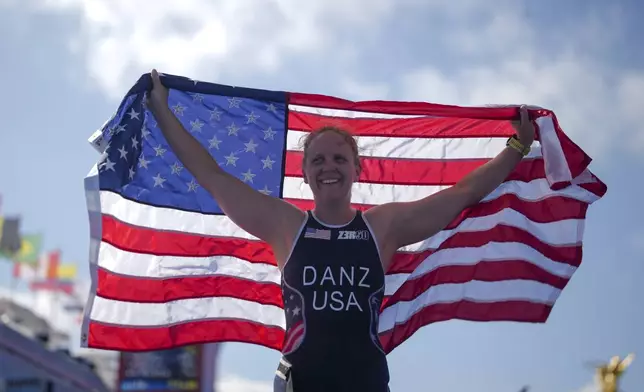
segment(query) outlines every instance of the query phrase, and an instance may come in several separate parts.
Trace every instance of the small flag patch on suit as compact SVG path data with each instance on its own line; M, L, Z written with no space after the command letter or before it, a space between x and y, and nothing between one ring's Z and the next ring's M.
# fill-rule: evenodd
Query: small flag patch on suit
M329 240L331 239L331 231L329 230L321 229L307 228L305 234L305 238L307 238Z

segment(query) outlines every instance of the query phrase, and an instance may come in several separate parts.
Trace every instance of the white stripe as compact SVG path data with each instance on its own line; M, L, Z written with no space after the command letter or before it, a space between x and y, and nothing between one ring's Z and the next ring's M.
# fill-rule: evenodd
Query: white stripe
M336 109L320 108L300 105L288 104L289 111L306 113L324 116L332 117L355 118L364 118L387 119L394 119L417 118L424 117L431 118L431 116L421 115L412 115L394 114L378 113L374 112L358 111Z
M391 295L401 287L406 281L419 278L441 267L464 265L475 265L481 261L509 261L522 260L532 264L554 275L568 279L573 275L577 268L569 264L558 262L546 257L535 249L522 243L507 243L492 242L476 248L455 248L443 249L432 254L426 258L416 267L412 273L400 273L387 275L386 282L385 295Z
M381 313L379 325L379 333L390 330L397 324L405 323L415 314L425 307L435 304L446 304L466 300L477 302L488 303L511 300L517 300L552 305L560 294L560 290L539 282L522 280L492 282L472 281L461 284L445 284L433 286L411 301L400 302L386 309Z
M126 302L102 298L97 296L94 300L94 304L90 316L93 321L115 325L145 327L160 327L174 325L191 321L222 319L250 320L265 325L285 328L285 321L282 307L260 304L255 302L229 297L212 297L176 300L163 303L144 303Z
M429 118L449 118L443 116L417 115L395 114L350 110L322 108L302 105L289 104L288 107L290 111L314 114L324 116L332 117L355 118L393 119L418 118L422 117ZM490 108L491 105L478 107L474 106L469 107L465 107L462 109L483 108ZM520 105L505 105L504 107L517 107ZM536 109L539 107L533 106L528 107L532 109ZM459 117L454 117L455 120L460 119Z
M416 160L423 159L491 159L500 153L506 146L507 137L469 138L428 138L355 136L361 156L387 158L412 159ZM287 150L294 151L303 151L302 140L309 133L290 129L287 135ZM535 142L528 157L533 158L542 156L539 143Z
M125 302L96 297L91 313L91 321L114 325L144 327L164 327L194 321L213 319L228 319L245 320L285 329L285 317L282 308L228 297L215 297L177 300L165 303L143 303ZM380 317L379 333L393 328L394 323L403 323L419 310L431 304L456 302L466 299L477 302L490 302L510 300L523 300L551 305L559 294L559 290L537 282L524 281L483 282L473 281L462 284L447 284L434 286L412 301L399 303L384 310Z
M100 250L98 263L100 267L119 275L157 279L187 277L224 276L250 280L257 282L271 282L279 285L282 281L279 269L272 265L261 263L252 263L245 260L229 256L196 257L162 256L136 253L122 250L103 242Z
M289 111L313 114L330 117L359 118L390 119L421 118L419 117L432 118L449 118L442 116L418 115L395 114L350 110L334 109L315 107L302 105L288 104ZM463 107L463 109L483 108L500 107L517 107L521 105L488 105L484 106L475 106ZM529 105L528 108L533 110L536 109L541 109L540 107ZM456 120L461 119L460 117L452 117Z
M399 185L364 183L355 183L352 190L351 202L377 205L392 202L405 202L418 200L450 187L451 186L419 185ZM536 179L529 182L509 181L502 184L482 200L487 202L504 194L514 194L523 200L532 201L538 201L553 196L565 196L588 203L592 203L598 199L596 195L578 186L570 186L560 190L552 190L546 179ZM283 187L283 194L285 198L313 200L313 195L310 188L301 177L285 177Z
M257 282L281 284L281 275L279 269L275 266L259 263L252 263L238 258L227 256L203 257L159 256L135 253L116 248L109 244L102 242L99 257L99 266L115 274L134 277L160 279L186 277L227 276ZM524 260L554 275L569 279L575 271L577 267L549 259L534 249L522 243L500 243L494 242L475 248L461 248L445 249L431 254L410 274L406 273L390 274L386 276L385 295L392 295L405 281L418 278L441 267L461 265L473 265L483 260L495 261L514 260Z
M539 128L540 139L543 140L543 153L545 157L544 162L547 179L554 183L561 182L568 182L572 180L572 175L565 155L559 139L556 133L554 123L551 116L545 116L537 119L536 122Z
M245 231L235 224L226 216L203 215L196 213L144 205L125 199L114 193L107 191L101 191L101 202L104 214L110 215L121 221L134 226L147 227L152 221L156 230L164 230L211 236L235 237L254 240L258 239ZM405 251L417 251L436 248L445 240L456 232L489 230L499 224L504 224L526 230L544 242L553 245L569 245L581 242L581 232L578 225L583 225L583 221L574 219L545 223L532 222L523 215L512 209L506 208L493 215L469 218L463 221L456 229L444 230L424 241L402 248ZM558 192L564 192L574 187L570 187Z

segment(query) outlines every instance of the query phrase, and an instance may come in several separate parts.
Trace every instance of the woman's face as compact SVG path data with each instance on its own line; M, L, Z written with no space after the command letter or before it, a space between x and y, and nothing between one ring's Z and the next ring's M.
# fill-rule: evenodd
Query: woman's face
M303 166L305 182L310 186L316 202L338 201L344 199L350 201L352 184L358 179L359 169L355 163L354 153L351 147L346 141L344 136L332 131L327 131L316 136L309 145L306 154L306 160Z

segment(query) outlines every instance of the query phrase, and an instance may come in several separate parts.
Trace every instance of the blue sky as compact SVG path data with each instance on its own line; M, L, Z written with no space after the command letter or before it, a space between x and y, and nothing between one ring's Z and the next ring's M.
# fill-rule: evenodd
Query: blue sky
M644 288L644 214L636 201L644 191L641 174L644 167L644 126L639 118L644 102L644 53L641 49L644 7L631 0L609 2L573 0L563 4L553 1L332 0L216 1L211 0L151 1L101 0L0 0L0 106L4 115L0 131L0 187L4 211L23 214L23 230L44 232L47 248L60 247L66 260L78 262L82 276L87 277L88 229L82 180L98 156L85 140L112 114L126 90L152 66L166 72L227 84L331 94L356 99L404 99L456 104L529 103L554 109L565 131L593 157L592 171L608 184L608 194L590 208L586 225L584 262L563 293L546 325L448 322L425 327L390 355L392 391L515 391L527 383L534 391L581 391L593 374L583 363L633 351L644 356ZM232 343L224 347L220 367L222 375L236 381L233 392L267 391L279 356L268 349ZM644 385L644 358L636 359L623 384L624 391L637 391ZM0 264L0 285L8 286L9 264Z

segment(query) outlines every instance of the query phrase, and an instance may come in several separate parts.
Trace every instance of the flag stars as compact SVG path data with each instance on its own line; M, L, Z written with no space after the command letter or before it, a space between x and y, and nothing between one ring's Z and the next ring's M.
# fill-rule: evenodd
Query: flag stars
M255 143L253 139L252 139L248 142L243 144L246 146L245 152L250 152L255 153L256 151L256 147L259 145Z
M264 136L264 140L274 140L274 135L277 133L271 129L273 128L271 127L267 128L269 129L263 130Z
M229 106L229 108L240 108L241 99L240 99L236 97L230 97L232 98L228 98Z
M245 115L245 116L247 119L247 124L256 124L259 117L260 116L253 114L255 113L251 111L251 113Z
M265 184L264 188L263 188L258 191L266 195L270 195L272 193L271 189L270 191L266 185ZM292 298L291 299L292 301Z
M201 132L202 130L202 128L205 124L201 121L198 119L197 119L193 121L190 121L191 129L192 132Z
M215 109L210 110L210 120L214 120L219 121L221 118L221 114L224 113L217 108L213 108Z
M133 149L136 150L139 148L139 142L136 137L137 136L133 136L131 140L132 146Z
M198 93L195 93L191 94L191 95L194 102L199 102L199 103L203 102L204 97L202 94ZM194 81L195 85L197 84L197 81Z
M238 136L238 133L240 129L234 122L232 124L227 127L228 132L228 136Z
M263 165L263 169L267 169L267 168L272 170L273 166L273 164L277 161L272 160L269 155L265 159L261 160L261 161Z
M184 111L188 108L184 106L179 102L171 108L176 115L181 116L185 115L184 114Z
M161 176L159 172L156 176L152 177L154 181L154 187L163 187L163 183L167 180Z
M142 168L148 169L148 163L149 165L150 161L146 160L143 155L141 155L139 160L138 165L141 169Z
M119 124L116 128L115 133L117 135L121 133L126 131L126 127L123 125Z
M234 152L231 152L229 155L224 157L226 160L226 166L230 165L235 166L236 166L236 162L240 158L235 156Z
M101 165L104 169L104 171L111 170L111 171L115 171L115 169L114 167L116 163L111 161L109 158L110 157L107 157L104 163Z
M167 150L163 148L164 147L160 145L156 147L154 147L154 149L157 157L158 156L163 156Z
M129 179L132 180L133 180L134 176L135 176L135 172L133 168L131 166L129 169Z
M215 149L219 150L219 145L220 145L222 141L218 139L216 135L214 136L208 140L209 144L209 149L215 148Z
M274 104L272 103L270 103L266 105L266 110L267 112L271 112L275 114L277 114L277 110Z
M171 173L174 174L179 174L183 168L179 162L177 160L171 167Z
M126 160L127 162L127 150L126 150L124 145L120 147L122 148L117 149L120 155L120 158Z
M141 132L142 136L143 139L147 139L147 137L152 133L145 127L144 127Z
M244 173L242 173L244 183L245 182L253 183L253 179L256 175L257 174L252 173L250 169L249 169Z
M195 192L196 194L196 191L199 185L198 184L195 180L196 179L192 179L187 185L188 185L188 191L191 192Z
M130 112L126 113L130 116L131 121L132 120L136 119L139 120L139 114L141 114L133 109L135 108L131 108Z

